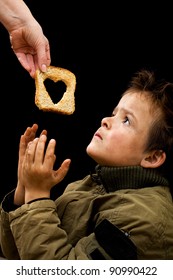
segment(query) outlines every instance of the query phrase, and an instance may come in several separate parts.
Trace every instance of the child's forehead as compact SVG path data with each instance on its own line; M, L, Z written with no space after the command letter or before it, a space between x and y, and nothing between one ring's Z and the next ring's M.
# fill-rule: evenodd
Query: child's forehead
M132 103L132 104L138 102L145 102L145 104L152 104L152 100L150 94L147 92L144 93L144 92L132 90L127 90L121 97L117 105L123 102Z
M156 107L156 104L154 104L150 94L148 93L150 92L144 92L132 90L127 90L121 97L118 103L114 108L113 110L113 114L115 112L120 108L122 108L124 111L128 111L130 108L130 111L133 110L135 111L138 107L139 105L141 109L144 109L152 114L155 110L159 109L157 105Z
M139 90L131 88L127 90L122 94L122 95L120 99L124 97L128 97L129 95L129 97L133 96L135 98L140 98L138 97L146 99L151 100L151 93L149 91Z

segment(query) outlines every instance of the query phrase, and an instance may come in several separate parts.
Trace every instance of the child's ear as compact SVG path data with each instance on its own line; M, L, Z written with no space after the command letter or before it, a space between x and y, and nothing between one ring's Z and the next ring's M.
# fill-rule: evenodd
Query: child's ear
M165 161L166 157L166 153L162 150L154 150L147 154L147 156L145 156L142 160L140 165L143 167L148 168L156 168L162 165Z

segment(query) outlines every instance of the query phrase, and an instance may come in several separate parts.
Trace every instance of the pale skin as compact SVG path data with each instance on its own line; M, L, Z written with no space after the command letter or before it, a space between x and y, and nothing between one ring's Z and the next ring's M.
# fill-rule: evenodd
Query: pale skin
M27 147L27 146L29 142L34 140L36 133L38 129L38 125L34 123L32 127L28 127L23 135L21 136L19 145L18 164L18 180L17 187L15 193L14 200L16 205L22 205L24 202L24 197L25 191L22 178L22 167L23 161ZM46 135L48 131L44 130L41 132L41 135L44 134Z
M33 16L31 12L25 3L21 0L0 0L0 21L8 31L10 40L11 46L16 56L23 67L23 68L27 70L32 78L36 77L35 76L35 72L38 67L41 71L45 72L47 68L51 62L49 41L48 40L43 33L43 31L40 25Z
M54 172L53 167L56 157L54 153L56 142L54 139L51 139L48 145L45 156L44 155L45 144L47 139L47 131L45 130L42 131L39 138L35 138L38 127L37 123L32 126L27 128L25 132L21 137L19 147L18 172L18 180L17 187L15 191L14 200L15 205L21 205L33 199L43 197L50 197L50 189L59 182L63 180L68 171L71 160L69 159L64 160L61 166ZM29 166L27 162L28 158L30 159L30 168L32 168L33 173L31 177L28 177L27 169ZM32 190L32 183L34 187L37 183L41 183L41 189L37 190L37 188L33 187L33 193ZM43 176L47 178L42 185ZM31 183L31 186L28 193L28 187ZM41 177L41 181L39 182L39 176Z
M150 111L150 103L147 97L134 93L128 93L121 98L111 117L102 118L101 126L96 132L86 149L88 155L101 165L112 166L123 166L138 165L147 168L156 168L163 164L166 158L166 154L161 150L155 150L149 152L145 151L145 146L153 117L152 109ZM40 137L34 138L36 131L35 125L30 129L28 134L25 133L21 140L24 144L20 143L19 153L21 157L19 161L22 167L18 173L18 179L23 189L23 203L26 203L32 200L43 197L50 198L50 189L64 179L69 169L70 163L70 159L66 159L57 171L53 169L56 157L55 156L55 147L56 143L54 139L51 139L46 149L45 146L47 139L46 133L42 133ZM15 196L15 204L19 198L19 188ZM22 202L21 196L19 201Z
M146 97L138 94L129 92L122 97L119 102L117 106L114 110L111 117L102 118L101 127L97 130L87 148L87 152L89 156L93 158L97 163L101 165L114 166L120 166L139 165L144 167L155 168L163 163L166 155L161 151L154 151L146 152L145 149L150 127L154 118L150 109L150 104L149 100L146 100Z

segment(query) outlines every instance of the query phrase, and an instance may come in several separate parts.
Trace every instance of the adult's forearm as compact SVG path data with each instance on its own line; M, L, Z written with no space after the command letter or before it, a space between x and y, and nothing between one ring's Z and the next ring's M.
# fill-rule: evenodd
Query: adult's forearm
M36 21L35 20L30 10L23 0L0 0L0 21L9 32L24 25L24 24L34 21L32 20Z

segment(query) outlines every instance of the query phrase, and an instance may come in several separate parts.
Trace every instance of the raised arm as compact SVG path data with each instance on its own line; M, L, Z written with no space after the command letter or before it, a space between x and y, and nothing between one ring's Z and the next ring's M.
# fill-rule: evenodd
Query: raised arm
M34 17L25 2L21 0L0 0L0 21L7 30L9 34L10 38L10 42L13 50L19 61L24 68L28 71L30 75L34 78L36 69L40 68L43 72L46 71L46 67L50 65L51 60L50 53L50 48L48 39L46 38L40 25Z

